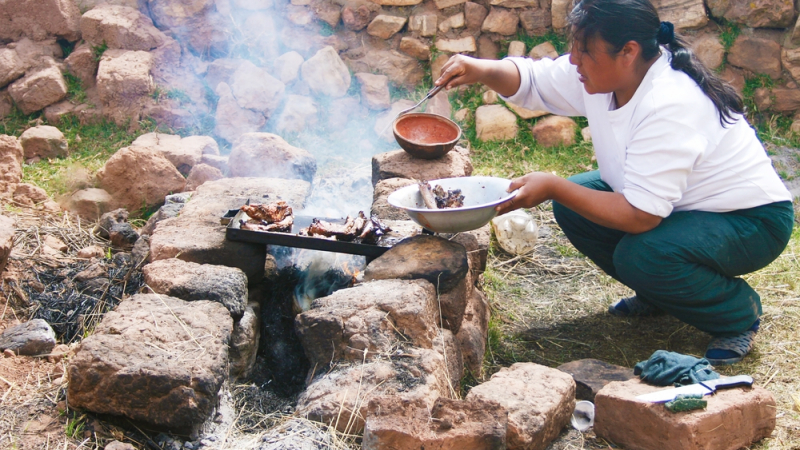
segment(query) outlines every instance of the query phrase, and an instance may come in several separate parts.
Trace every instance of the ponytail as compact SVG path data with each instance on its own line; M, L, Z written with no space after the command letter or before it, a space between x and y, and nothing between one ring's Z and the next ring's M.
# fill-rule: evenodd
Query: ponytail
M720 115L720 122L722 126L735 123L737 116L743 114L744 108L742 99L732 87L703 65L689 49L686 41L674 33L674 25L669 22L660 22L655 7L647 0L581 0L568 15L573 34L584 40L584 48L588 40L597 34L611 45L613 53L618 53L628 41L635 41L641 46L643 59L648 61L659 55L659 46L663 46L671 53L670 64L673 69L682 71L695 81L707 97L712 101Z

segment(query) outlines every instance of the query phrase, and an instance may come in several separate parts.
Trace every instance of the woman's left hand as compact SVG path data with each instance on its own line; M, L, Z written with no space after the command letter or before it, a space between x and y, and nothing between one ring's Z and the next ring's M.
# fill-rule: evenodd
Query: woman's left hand
M501 204L496 207L499 215L521 208L531 208L536 206L543 202L552 198L552 193L553 181L560 178L552 174L540 172L533 172L513 180L508 188L508 192L512 192L517 189L520 189L516 196L507 202Z

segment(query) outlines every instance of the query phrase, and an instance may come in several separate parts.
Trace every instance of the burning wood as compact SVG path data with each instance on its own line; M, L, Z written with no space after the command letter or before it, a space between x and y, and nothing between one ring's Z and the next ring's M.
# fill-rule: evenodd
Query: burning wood
M239 209L243 211L250 217L256 220L266 222L270 224L282 221L288 216L292 216L292 208L284 201L279 201L269 204L258 204L244 205Z
M377 243L378 239L392 229L384 224L375 216L367 218L363 211L359 211L358 216L354 219L349 216L345 219L345 224L336 224L315 218L309 227L302 230L298 234L302 236L317 236L332 237L340 241L353 241L357 239L364 243Z
M428 209L442 209L463 207L464 195L461 194L461 189L448 190L446 191L440 185L436 185L432 188L429 182L423 180L418 182L419 190L422 197L423 201Z

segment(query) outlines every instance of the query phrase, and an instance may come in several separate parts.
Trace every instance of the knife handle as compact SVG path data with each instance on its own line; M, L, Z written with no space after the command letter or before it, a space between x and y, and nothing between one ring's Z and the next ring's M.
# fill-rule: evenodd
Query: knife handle
M735 376L727 377L713 380L710 380L700 383L712 389L723 389L744 386L752 386L754 381L752 377L748 375L739 375Z

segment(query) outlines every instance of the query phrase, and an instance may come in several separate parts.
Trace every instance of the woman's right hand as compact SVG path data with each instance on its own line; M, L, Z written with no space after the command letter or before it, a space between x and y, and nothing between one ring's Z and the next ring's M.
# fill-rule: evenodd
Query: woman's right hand
M448 89L468 84L481 83L507 97L516 93L520 85L520 76L516 66L513 62L506 60L495 60L479 59L457 54L449 59L443 67L441 76L433 83L437 86L444 86Z

